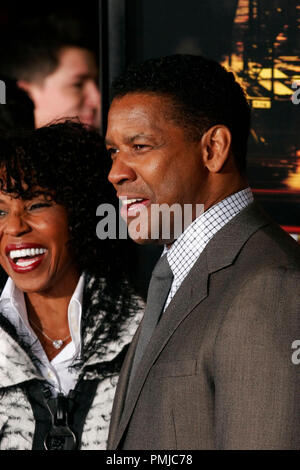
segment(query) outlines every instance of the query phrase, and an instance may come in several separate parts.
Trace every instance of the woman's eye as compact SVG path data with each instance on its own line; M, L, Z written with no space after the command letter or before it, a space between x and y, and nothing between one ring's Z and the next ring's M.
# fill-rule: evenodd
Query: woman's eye
M3 210L0 210L0 218L5 217L3 216L7 215L7 212Z
M34 210L46 207L50 207L52 205L49 203L44 203L40 202L42 203L36 203L31 205L29 208L30 212L32 210Z

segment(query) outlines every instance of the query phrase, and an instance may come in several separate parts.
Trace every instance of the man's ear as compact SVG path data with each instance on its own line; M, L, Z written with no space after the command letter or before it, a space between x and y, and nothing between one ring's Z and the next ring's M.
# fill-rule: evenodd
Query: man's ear
M18 80L17 83L18 87L24 90L30 97L32 100L32 83L21 79L22 80Z
M202 154L203 158L203 162L205 166L209 171L213 173L217 173L221 171L226 162L229 157L230 153L230 148L232 139L230 130L224 125L215 125L208 129L203 135L201 140Z

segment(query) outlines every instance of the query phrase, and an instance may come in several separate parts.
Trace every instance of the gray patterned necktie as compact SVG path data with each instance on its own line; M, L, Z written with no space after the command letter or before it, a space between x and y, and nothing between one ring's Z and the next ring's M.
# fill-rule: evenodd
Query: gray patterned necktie
M129 389L139 363L145 351L161 315L171 287L173 279L173 274L170 268L167 258L167 253L161 257L154 268L150 282L147 297L147 301L139 338L133 362L128 388Z

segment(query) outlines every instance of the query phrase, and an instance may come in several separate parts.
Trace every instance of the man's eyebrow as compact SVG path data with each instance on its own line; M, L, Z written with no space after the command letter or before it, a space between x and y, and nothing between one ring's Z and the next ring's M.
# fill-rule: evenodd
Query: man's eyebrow
M113 145L114 144L113 141L108 138L105 138L105 144L108 145Z
M87 73L76 73L71 77L75 80L83 80L93 78L93 79L97 78L97 74Z
M144 138L149 139L155 137L151 134L147 134L141 133L140 134L136 134L132 136L125 137L124 140L126 144L134 142L137 138ZM105 144L108 145L114 145L114 142L109 138L105 138Z
M126 141L129 141L127 142L132 143L135 139L140 138L153 138L153 135L151 134L140 133L135 135L134 135L127 138Z

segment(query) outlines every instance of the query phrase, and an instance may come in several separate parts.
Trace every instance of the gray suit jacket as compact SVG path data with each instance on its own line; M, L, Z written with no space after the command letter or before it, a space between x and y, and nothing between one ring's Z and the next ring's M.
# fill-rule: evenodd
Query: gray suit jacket
M292 363L292 343L300 337L300 246L274 223L253 203L234 218L216 234L206 247L169 305L159 323L140 363L125 405L128 379L138 337L138 330L130 347L121 372L112 413L108 448L164 450L171 449L300 449L300 365Z

